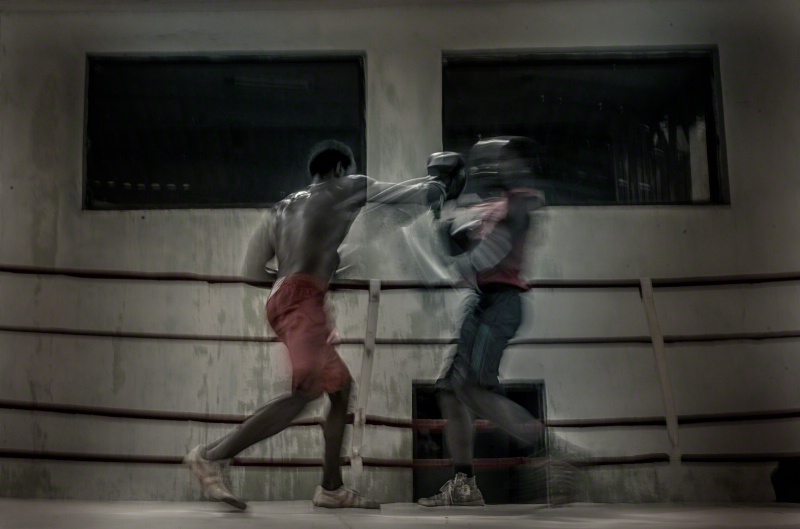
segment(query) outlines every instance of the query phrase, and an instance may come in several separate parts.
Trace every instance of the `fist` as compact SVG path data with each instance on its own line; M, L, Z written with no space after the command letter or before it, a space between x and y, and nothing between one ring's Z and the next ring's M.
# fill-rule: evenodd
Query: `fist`
M464 158L459 153L453 152L437 152L432 154L428 158L427 165L428 175L435 181L439 182L444 186L445 194L445 200L452 200L458 197L464 189L466 183L465 166Z

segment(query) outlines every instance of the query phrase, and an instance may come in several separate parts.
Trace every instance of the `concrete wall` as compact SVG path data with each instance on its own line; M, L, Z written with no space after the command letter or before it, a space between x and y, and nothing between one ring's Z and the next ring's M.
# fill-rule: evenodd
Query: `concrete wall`
M426 154L441 149L441 55L444 50L534 50L716 45L719 49L731 206L561 207L538 211L528 277L547 279L609 279L800 271L800 224L797 220L800 161L800 5L793 1L635 0L503 2L392 2L377 8L366 2L232 2L225 8L211 2L0 2L0 263L49 267L237 275L247 240L261 213L253 210L81 211L85 65L87 53L357 51L366 53L368 174L392 182L423 173ZM209 413L249 413L286 390L286 361L279 346L171 340L137 340L0 332L0 399ZM1 273L0 325L131 332L265 336L262 307L267 291L245 286L74 279ZM545 379L550 420L664 415L652 351L648 345L564 346L510 348L502 369L515 379ZM755 411L798 407L796 340L668 346L667 359L679 414ZM0 410L0 449L179 456L192 446L221 434L227 427ZM134 465L29 461L6 459L0 469L0 495L113 499L182 499L199 497L186 472L175 465ZM733 500L769 501L774 498L768 479L773 463L750 465L644 465L608 467L589 476L581 499L592 501ZM763 286L658 290L655 299L664 334L798 330L796 284ZM636 290L541 290L527 295L523 337L638 336L649 333ZM406 229L385 229L384 244L366 239L385 211L368 212L353 229L350 276L391 279L432 277L409 252L432 221L425 211ZM444 347L379 347L369 413L408 419L411 414L411 381L433 378ZM392 292L383 295L379 337L447 337L454 333L459 293ZM682 428L678 453L779 452L797 450L798 421ZM603 457L671 451L664 428L561 430L573 442ZM308 498L319 475L318 469L234 470L234 483L250 500ZM384 501L409 501L412 495L410 470L369 470L345 478ZM317 428L295 428L249 451L248 455L318 458L322 438ZM365 292L336 292L332 299L343 336L363 337L366 314ZM407 430L370 428L366 456L410 459L411 437ZM361 348L345 345L340 351L354 373L360 373Z

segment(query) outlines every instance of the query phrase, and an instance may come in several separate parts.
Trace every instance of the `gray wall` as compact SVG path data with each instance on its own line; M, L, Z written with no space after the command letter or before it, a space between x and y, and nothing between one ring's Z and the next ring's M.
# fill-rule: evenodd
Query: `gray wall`
M732 205L720 207L558 207L538 211L527 277L535 279L625 279L800 271L800 224L797 220L800 119L800 7L794 1L541 1L533 2L392 2L381 9L362 2L320 3L234 2L226 10L210 2L48 2L0 2L0 264L237 276L248 238L262 212L251 210L81 211L85 59L87 53L357 51L366 53L368 174L391 182L422 174L426 155L441 148L441 55L444 50L535 50L718 45ZM0 332L0 399L183 412L248 413L287 390L287 362L279 345L101 338ZM268 292L250 286L81 279L0 273L0 325L129 332L266 336L262 308ZM550 420L665 415L652 349L646 345L512 347L502 368L513 379L545 379ZM795 408L798 402L796 340L667 346L667 365L679 415ZM89 453L179 456L192 446L221 434L228 427L0 410L0 448ZM17 459L0 465L0 495L114 499L184 499L200 497L185 471L175 465L46 462ZM591 472L581 498L588 501L773 500L768 476L775 463L747 465L616 465ZM797 286L792 284L656 291L656 306L665 335L797 330ZM522 337L642 336L649 333L637 290L563 290L546 288L528 294ZM412 252L432 220L426 211L402 231L389 220L381 244L367 238L367 229L388 213L378 209L359 220L348 242L351 278L430 279L442 276L436 266L422 266ZM434 378L443 346L379 346L368 413L400 418L411 417L411 380ZM800 421L682 427L677 453L786 452L796 450ZM390 292L382 296L379 337L452 337L459 293ZM664 428L560 429L569 440L601 457L672 451ZM234 470L234 483L250 500L308 498L320 472L315 469ZM317 428L294 428L244 454L253 456L317 458L322 438ZM368 469L345 479L384 501L410 501L411 471ZM360 339L365 333L366 293L337 291L332 298L342 336ZM369 428L365 456L410 459L412 438L406 429ZM343 345L341 352L354 374L360 373L361 348Z

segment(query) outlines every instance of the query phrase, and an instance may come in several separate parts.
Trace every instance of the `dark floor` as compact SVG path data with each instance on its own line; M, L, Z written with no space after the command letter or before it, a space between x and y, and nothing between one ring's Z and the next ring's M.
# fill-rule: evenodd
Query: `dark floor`
M535 529L539 528L560 529L593 528L613 529L642 528L654 529L785 528L800 528L800 504L741 504L729 505L643 504L572 504L555 508L532 505L496 505L474 508L444 508L428 509L412 504L384 504L380 511L352 510L329 510L313 507L309 501L273 502L252 502L246 512L233 511L221 504L202 502L102 502L0 499L0 529L125 529L134 528L183 529L193 528L258 529L270 528L291 529L353 529L379 527L388 529L467 528Z

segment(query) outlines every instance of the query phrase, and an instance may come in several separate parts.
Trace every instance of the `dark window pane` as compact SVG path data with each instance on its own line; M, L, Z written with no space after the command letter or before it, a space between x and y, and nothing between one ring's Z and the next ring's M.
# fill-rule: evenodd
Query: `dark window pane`
M715 111L714 57L711 51L655 56L523 56L444 57L443 75L444 149L466 152L478 139L502 135L526 135L541 144L541 188L547 192L550 205L723 203L725 198L721 188L719 141Z
M201 57L124 57L90 56L88 62L88 81L85 208L94 209L209 207L256 207L270 204L307 185L306 156L315 142L334 137L350 145L360 168L366 163L363 59L359 57L307 58Z

